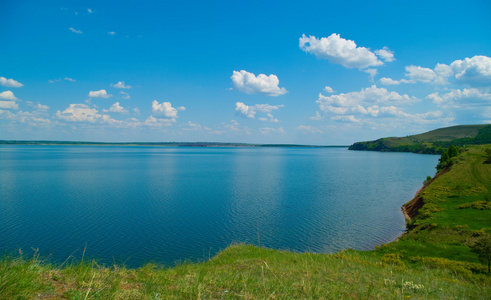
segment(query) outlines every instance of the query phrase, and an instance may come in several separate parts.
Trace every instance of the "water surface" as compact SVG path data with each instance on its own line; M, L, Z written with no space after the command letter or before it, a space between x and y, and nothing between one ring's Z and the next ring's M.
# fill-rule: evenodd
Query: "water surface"
M54 261L63 261L71 255L80 258L86 245L86 255L104 263L118 262L134 268L150 261L171 265L182 260L206 260L232 243L244 242L279 249L325 253L350 248L366 250L395 239L406 228L400 206L412 198L426 177L434 174L438 157L433 155L349 151L345 148L202 148L180 147L70 146L17 146L0 146L0 249L10 250L38 248L42 254L50 254Z

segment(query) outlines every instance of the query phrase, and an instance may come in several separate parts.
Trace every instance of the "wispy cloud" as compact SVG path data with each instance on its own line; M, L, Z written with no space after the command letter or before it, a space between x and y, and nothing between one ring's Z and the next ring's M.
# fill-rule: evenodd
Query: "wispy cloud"
M258 104L251 106L249 106L241 102L236 102L236 106L235 110L243 116L247 118L255 118L256 113L262 113L266 115L266 117L257 118L261 121L265 121L278 122L278 120L272 116L272 112L281 108L285 106L283 105Z
M80 30L78 30L72 27L70 27L69 30L73 32L78 34L82 34L82 31Z

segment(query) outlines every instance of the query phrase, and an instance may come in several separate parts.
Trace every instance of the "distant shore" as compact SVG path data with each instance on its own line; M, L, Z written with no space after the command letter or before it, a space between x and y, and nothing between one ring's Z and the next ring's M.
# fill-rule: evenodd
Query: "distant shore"
M291 147L314 148L347 148L349 145L313 145L291 144L259 144L237 143L206 142L99 142L77 141L60 141L38 140L33 141L29 140L0 140L0 145L65 145L78 146L76 145L85 146L152 146L175 147Z

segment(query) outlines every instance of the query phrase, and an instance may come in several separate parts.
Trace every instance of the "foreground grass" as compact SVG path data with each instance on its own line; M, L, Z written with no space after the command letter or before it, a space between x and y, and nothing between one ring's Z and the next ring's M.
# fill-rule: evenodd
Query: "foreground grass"
M341 298L388 299L451 299L464 298L487 299L491 298L491 282L487 276L475 276L467 277L448 269L419 266L412 268L396 261L380 259L376 252L362 252L349 250L334 254L324 254L296 253L266 249L245 245L233 245L209 261L198 264L182 264L170 269L150 264L138 269L127 269L115 266L109 267L100 267L94 262L79 262L60 268L41 262L35 258L29 260L4 258L1 263L0 278L2 283L0 299L29 299L33 298L54 299L255 299L337 299Z
M484 147L473 147L457 158L450 170L432 182L420 195L424 204L417 215L409 223L411 230L395 242L379 247L373 251L361 251L347 250L334 254L297 253L273 250L246 245L232 245L207 262L199 263L184 263L171 268L150 264L137 269L128 269L123 266L99 266L96 261L67 262L60 266L42 260L35 252L26 260L26 254L6 255L0 260L0 299L337 299L341 298L356 299L491 299L491 277L486 272L486 267L469 248L473 241L491 230L491 211L481 204L477 205L471 204L480 201L488 203L491 189L491 164L482 164Z

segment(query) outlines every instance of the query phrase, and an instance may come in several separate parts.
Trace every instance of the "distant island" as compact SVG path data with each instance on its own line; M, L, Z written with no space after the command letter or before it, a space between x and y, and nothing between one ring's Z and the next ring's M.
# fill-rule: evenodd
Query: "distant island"
M350 146L349 150L379 151L388 152L409 152L427 154L441 154L443 150L447 148L451 145L460 147L464 146L490 144L491 142L491 124L484 124L482 125L461 125L437 129L421 134L404 137L389 137L378 139L373 141L357 142Z

